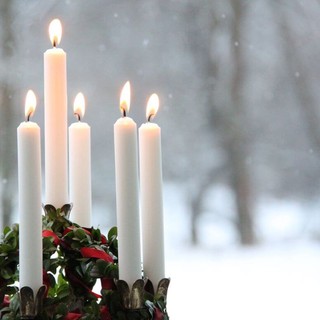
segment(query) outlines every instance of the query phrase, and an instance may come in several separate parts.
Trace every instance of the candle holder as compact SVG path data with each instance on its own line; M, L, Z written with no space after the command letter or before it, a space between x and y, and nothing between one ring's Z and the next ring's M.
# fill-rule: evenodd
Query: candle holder
M20 289L19 297L20 301L20 318L21 320L28 319L37 319L38 315L39 317L42 311L44 296L45 296L46 286L41 286L36 295L34 299L34 294L33 290L29 287L25 286Z
M59 317L67 319L76 319L85 318L99 320L105 319L116 320L120 319L127 320L169 320L166 304L170 280L165 278L154 284L146 278L137 279L130 289L126 281L119 280L118 263L118 246L117 227L112 227L105 236L96 227L84 228L69 220L69 215L72 205L68 204L57 209L50 205L44 205L45 214L43 218L43 241L42 245L43 255L43 285L36 294L30 287L23 287L20 291L14 285L19 279L19 226L14 224L12 228L6 227L0 243L0 264L1 268L0 281L0 318L13 319L46 319L51 320ZM101 282L102 292L94 292L94 286L99 281Z
M144 292L145 282L143 279L139 279L134 282L131 291L127 282L123 280L115 280L117 290L120 296L122 306L126 309L131 310L135 310L143 308L144 302Z
M43 204L42 206L45 213L45 214L50 216L50 218L54 217L56 219L60 217L61 219L65 219L69 220L71 211L73 206L73 205L71 202L70 204L66 204L64 205L60 208L55 208L53 205L49 204Z
M122 312L130 319L136 319L139 315L139 319L169 319L167 312L166 305L168 288L170 283L170 279L164 277L158 284L156 292L152 283L149 279L139 279L135 281L131 289L126 281L122 280L115 280L117 290L116 292L120 298L120 303L122 307Z
M151 281L148 278L145 287L145 289L146 291L154 296L155 295L164 299L168 298L167 297L167 293L170 282L170 278L164 278L159 281L156 292L154 291L154 287Z

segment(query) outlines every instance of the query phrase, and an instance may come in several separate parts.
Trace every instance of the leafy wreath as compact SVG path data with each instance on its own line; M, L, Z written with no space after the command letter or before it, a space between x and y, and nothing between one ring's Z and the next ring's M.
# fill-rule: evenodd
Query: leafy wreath
M69 220L71 205L65 205L61 209L57 209L51 205L46 205L44 208L45 214L43 218L43 282L46 286L41 313L36 319L49 320L98 320L126 320L141 319L168 320L165 295L153 294L152 290L148 290L146 286L143 292L143 307L138 309L129 309L124 306L118 289L115 283L118 278L118 250L117 227L111 228L106 237L97 228L84 228L74 223ZM6 320L20 320L20 307L19 290L16 284L19 280L19 227L17 223L10 227L5 227L0 244L0 318ZM93 288L97 281L101 282L101 294L94 293Z

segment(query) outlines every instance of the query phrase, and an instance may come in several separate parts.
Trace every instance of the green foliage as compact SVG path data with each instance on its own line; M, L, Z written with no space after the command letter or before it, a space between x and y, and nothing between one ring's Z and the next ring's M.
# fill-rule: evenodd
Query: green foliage
M0 297L4 294L11 294L12 290L11 284L12 286L18 278L18 269L17 269L19 257L18 249L19 241L19 226L14 224L12 228L6 227L4 230L3 235L1 239L0 254Z
M73 312L82 320L122 320L147 319L164 320L168 319L165 308L166 304L164 300L156 299L151 295L146 293L145 300L145 308L137 310L127 310L122 306L119 293L113 280L118 278L118 266L117 262L118 250L117 228L113 227L109 231L106 238L99 229L91 228L83 228L69 220L71 205L65 205L60 210L48 204L44 208L46 214L43 218L43 281L47 288L44 300L42 314L37 317L43 320L60 320L67 319ZM19 279L18 269L19 257L19 227L16 223L12 228L6 227L3 232L0 244L0 319L13 320L20 319L19 311L20 305L18 290L15 284ZM92 289L96 283L101 280L102 286L101 295L94 293ZM161 317L157 315L160 311Z

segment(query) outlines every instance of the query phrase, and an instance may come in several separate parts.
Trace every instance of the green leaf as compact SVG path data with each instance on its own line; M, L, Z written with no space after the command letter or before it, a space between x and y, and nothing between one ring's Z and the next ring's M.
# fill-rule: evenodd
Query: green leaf
M19 295L17 294L15 295L14 295L10 301L10 308L15 312L17 312L18 311L20 306L20 302Z
M57 297L61 300L69 296L71 292L70 291L70 286L66 283L61 285L60 285L57 290L56 293Z
M56 311L57 315L61 315L64 316L68 313L68 309L66 304L64 303L60 303L56 309Z
M117 236L117 227L115 226L111 228L108 233L108 239L109 241L113 241Z
M4 243L1 245L1 249L0 249L2 253L6 253L7 255L11 250L12 252L12 246L8 244Z
M95 241L99 241L100 243L101 239L101 231L98 229L96 229L92 228L91 232L92 236Z
M7 233L11 231L11 228L8 226L5 227L3 233L5 237Z
M0 272L2 278L6 279L7 280L11 278L13 274L12 270L8 267L4 268L2 268Z
M87 238L87 234L86 233L82 228L77 228L79 229L75 229L74 232L75 237L76 237L81 240L82 239L83 239Z
M49 286L52 287L54 287L56 284L56 280L53 274L49 273L48 274Z
M54 238L50 236L51 237L43 237L42 239L43 247L43 251L48 252L52 254L53 253L57 250L54 244L53 245L54 241Z

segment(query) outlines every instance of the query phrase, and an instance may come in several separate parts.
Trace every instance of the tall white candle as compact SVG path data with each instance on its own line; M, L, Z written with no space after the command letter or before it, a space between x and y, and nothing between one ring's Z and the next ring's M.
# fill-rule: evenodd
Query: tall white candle
M161 146L161 129L157 124L149 122L155 115L159 105L159 100L157 95L153 94L148 101L147 110L147 123L140 126L139 130L140 180L141 202L142 235L143 243L143 261L144 275L151 280L155 287L158 283L165 275L164 246L163 207L162 184L162 169Z
M118 119L114 125L115 166L116 188L117 221L118 229L118 243L119 265L119 278L126 281L130 288L134 282L142 277L141 270L140 226L138 197L138 171L137 148L137 127L135 122L127 116L130 104L130 85L127 81L122 91L120 101L120 109L123 117Z
M20 288L27 286L32 288L35 294L42 285L42 212L41 189L41 159L40 128L36 123L29 121L36 107L36 98L33 92L29 90L26 99L26 121L21 123L17 130L18 154L18 176L19 198L19 217L20 221L19 236L19 262Z
M54 48L47 50L44 54L44 90L45 112L45 187L46 197L45 202L59 208L69 202L68 195L68 178L67 139L67 84L66 61L66 54L62 49L55 47L59 44L61 37L61 25L60 20L56 19L51 22L49 28L50 38Z
M78 119L78 122L72 124L69 128L69 161L70 200L73 204L73 208L71 212L71 220L81 226L87 227L91 227L92 196L91 187L91 138L90 127L88 124L81 121L84 115L85 109L85 102L83 94L79 93L76 97L74 103L74 113Z

